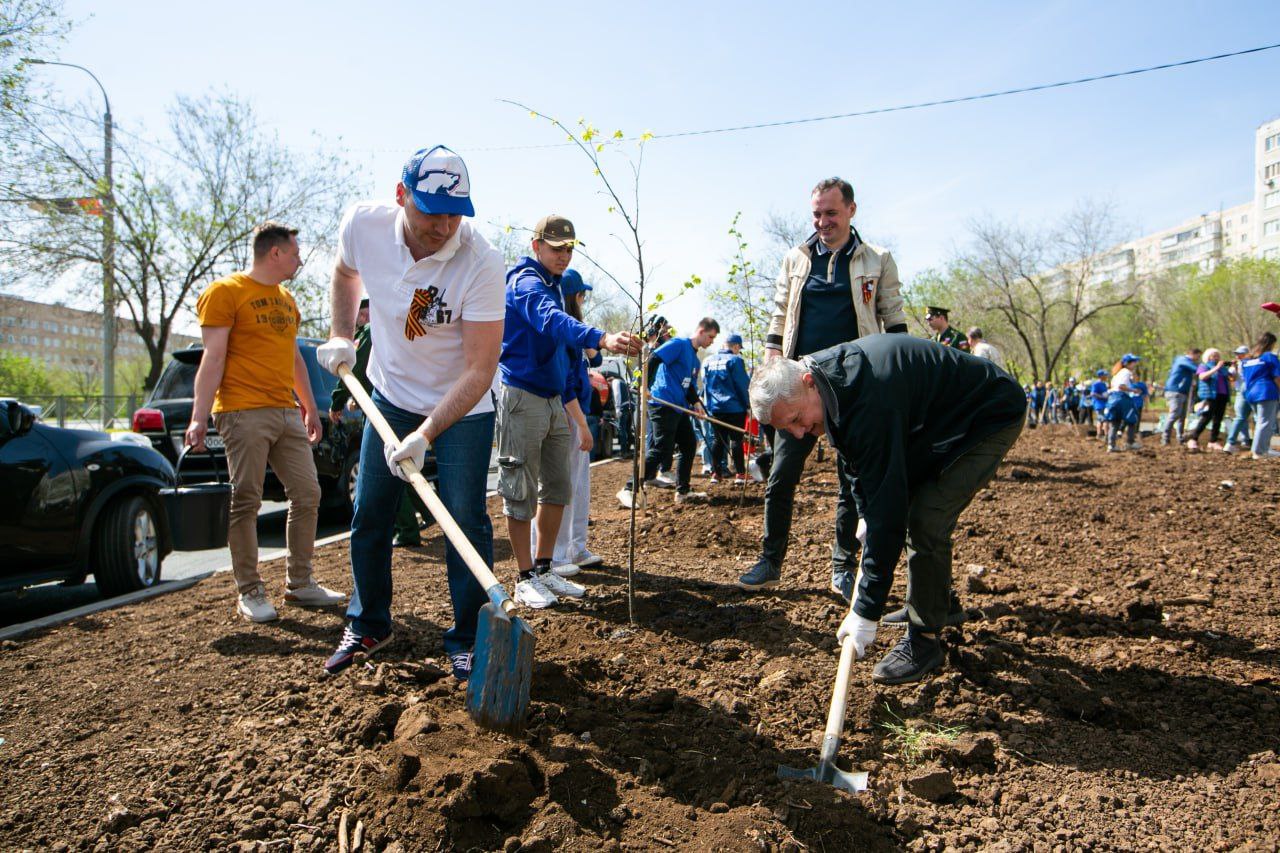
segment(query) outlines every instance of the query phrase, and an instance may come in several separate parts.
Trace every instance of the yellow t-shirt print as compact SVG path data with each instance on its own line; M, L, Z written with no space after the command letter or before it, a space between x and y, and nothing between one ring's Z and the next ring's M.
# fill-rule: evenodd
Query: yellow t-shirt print
M200 326L230 327L224 376L215 394L213 412L234 411L262 408L292 408L296 406L293 390L293 368L300 315L292 296L283 285L265 285L242 273L236 273L211 283L196 303Z

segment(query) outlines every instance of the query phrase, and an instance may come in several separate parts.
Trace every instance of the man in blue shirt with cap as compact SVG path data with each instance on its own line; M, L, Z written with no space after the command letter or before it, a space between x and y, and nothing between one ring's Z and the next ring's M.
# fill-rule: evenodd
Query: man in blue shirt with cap
M724 348L706 359L703 365L706 412L716 419L740 428L744 428L749 405L748 385L749 381L744 360L740 354L744 341L739 333L729 334ZM712 451L713 467L712 482L728 477L727 454L731 447L736 480L746 480L742 438L743 433L712 423L714 440Z
M568 349L602 349L626 355L638 354L642 343L629 332L608 333L579 321L565 311L561 283L578 241L572 224L567 218L553 214L540 220L534 230L531 256L525 256L507 275L505 328L499 365L501 380L497 412L497 437L499 460L498 492L502 497L513 552L519 572L514 600L527 607L544 608L555 604L561 595L580 599L585 589L552 572L553 554L565 507L572 499L570 432L563 397L570 368ZM531 554L531 524L537 519L537 555Z
M1183 439L1184 420L1187 411L1188 397L1196 373L1202 350L1197 347L1190 347L1185 354L1174 359L1164 387L1167 409L1164 427L1161 434L1161 445L1167 445L1175 432L1177 442L1181 443Z

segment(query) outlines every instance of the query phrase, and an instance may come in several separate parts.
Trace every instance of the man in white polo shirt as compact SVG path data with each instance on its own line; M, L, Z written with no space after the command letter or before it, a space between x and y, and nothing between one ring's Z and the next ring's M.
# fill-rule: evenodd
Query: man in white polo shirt
M421 467L428 444L435 450L440 499L482 557L492 567L492 525L485 506L486 479L494 431L493 383L502 342L505 312L503 259L464 217L474 216L465 164L452 150L438 146L418 151L405 166L394 204L362 201L347 210L342 221L332 287L332 338L316 352L322 365L335 373L339 363L355 364L354 323L362 286L369 299L372 350L367 372L374 401L401 440L396 447L385 446L371 424L364 429L350 545L354 589L347 615L350 620L338 648L324 666L332 674L346 668L360 655L369 655L391 640L391 561L394 518L404 490L398 460L411 459ZM444 633L443 645L457 679L469 678L478 611L488 599L451 543L446 550L448 586L454 610L454 626Z

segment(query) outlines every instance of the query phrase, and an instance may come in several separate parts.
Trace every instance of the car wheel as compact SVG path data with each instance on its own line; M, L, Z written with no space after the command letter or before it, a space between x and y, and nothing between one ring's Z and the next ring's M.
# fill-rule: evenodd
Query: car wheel
M137 496L126 496L112 502L103 512L98 528L94 552L93 573L99 588L107 596L116 596L154 586L160 581L161 571L160 538L155 512L149 501Z

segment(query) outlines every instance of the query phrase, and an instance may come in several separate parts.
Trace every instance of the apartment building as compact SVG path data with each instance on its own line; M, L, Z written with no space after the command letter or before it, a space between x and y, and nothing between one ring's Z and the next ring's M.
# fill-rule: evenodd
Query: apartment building
M67 369L94 369L101 363L103 344L103 326L101 313L48 304L0 293L0 351L24 356L54 368ZM148 351L141 337L136 334L127 318L117 320L116 363L148 358ZM196 337L175 334L170 337L169 349L178 349L200 341Z
M1280 258L1280 118L1259 125L1255 133L1255 183L1253 199L1229 208L1201 214L1170 227L1116 246L1096 262L1092 280L1096 283L1146 277L1187 265L1194 265L1208 273L1224 261L1245 257Z

